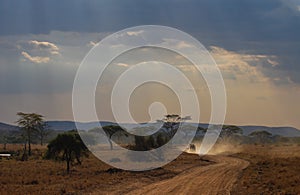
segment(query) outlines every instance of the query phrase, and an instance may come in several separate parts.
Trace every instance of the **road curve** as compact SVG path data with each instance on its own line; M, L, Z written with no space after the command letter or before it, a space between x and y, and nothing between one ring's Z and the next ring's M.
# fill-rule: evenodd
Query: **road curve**
M241 159L225 156L217 155L215 156L209 156L209 159L217 163L211 165L192 168L170 179L148 185L136 190L129 192L128 194L181 194L203 194L207 195L222 194L229 194L232 188L238 177L239 173L250 164L246 161Z

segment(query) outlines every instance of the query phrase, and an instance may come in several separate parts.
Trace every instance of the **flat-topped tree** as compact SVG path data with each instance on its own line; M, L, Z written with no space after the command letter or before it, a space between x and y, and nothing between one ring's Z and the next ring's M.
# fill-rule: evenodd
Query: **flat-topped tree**
M249 136L260 137L271 137L272 135L273 134L269 132L264 130L256 130L258 131L254 131L249 134Z
M164 123L163 126L164 127L168 130L169 137L173 137L177 130L180 122L185 122L183 121L191 120L191 117L189 116L181 117L180 115L176 114L167 114L169 115L165 115L163 119L161 121Z
M16 122L21 129L23 134L23 137L25 138L24 151L25 154L26 150L26 143L28 143L28 154L30 157L31 153L31 145L32 137L39 132L44 131L45 123L43 118L44 116L39 114L33 113L28 113L18 112L17 115L19 118Z
M221 133L221 135L219 136L224 137L229 137L235 135L241 135L243 134L243 130L240 127L232 125L223 125Z
M120 126L114 125L110 125L108 126L104 126L103 129L104 133L105 131L107 138L108 136L108 140L110 144L110 149L113 150L112 137L115 133L122 131L124 131Z
M272 133L269 132L264 130L257 130L253 132L248 135L253 138L254 138L254 140L261 144L268 143L272 142Z

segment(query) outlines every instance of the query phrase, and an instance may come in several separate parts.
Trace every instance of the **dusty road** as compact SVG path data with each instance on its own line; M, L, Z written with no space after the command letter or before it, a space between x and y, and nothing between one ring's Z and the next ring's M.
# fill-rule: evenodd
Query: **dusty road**
M182 173L170 179L155 183L149 185L137 190L132 191L128 194L198 194L223 194L229 194L232 187L236 181L240 172L248 166L248 162L241 159L225 156L218 156L210 156L209 159L217 163L216 164L200 167L193 168Z

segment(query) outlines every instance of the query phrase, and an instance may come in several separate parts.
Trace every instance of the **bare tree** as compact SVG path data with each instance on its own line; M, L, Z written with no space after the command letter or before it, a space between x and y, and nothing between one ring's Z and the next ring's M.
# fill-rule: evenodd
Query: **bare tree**
M40 141L40 145L42 146L44 144L45 138L49 135L50 131L49 132L48 125L44 122L40 124L37 129L38 130L37 133L38 137Z

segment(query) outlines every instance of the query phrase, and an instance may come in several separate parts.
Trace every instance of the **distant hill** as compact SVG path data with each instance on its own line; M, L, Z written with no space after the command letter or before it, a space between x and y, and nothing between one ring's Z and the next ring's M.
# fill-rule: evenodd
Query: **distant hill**
M7 131L17 131L20 129L16 126L3 123L0 122L0 132Z
M244 133L244 135L248 135L253 132L256 131L267 131L273 134L274 135L278 135L286 137L300 137L300 130L297 129L292 127L275 127L257 126L238 126L243 129Z
M278 135L286 137L300 137L300 130L297 129L292 127L275 127L257 126L253 126L250 125L246 126L238 126L243 129L243 131L244 135L248 135L253 132L256 131L263 131L261 130L267 131L273 134L274 135ZM66 131L70 130L77 129L74 121L47 121L49 128L50 129L58 131ZM78 128L78 129L83 130L88 130L98 126L98 122L77 122ZM3 123L0 122L0 132L17 131L20 129L16 126L12 125ZM116 124L116 123L105 121L101 122L100 122L102 126L112 125ZM207 128L208 124L200 124L198 125L204 128ZM195 126L199 124L193 123L187 123L187 124Z
M296 128L292 127L272 127L262 126L248 125L246 126L237 126L240 127L242 130L243 128L243 133L244 135L248 135L255 131L267 131L271 133L273 134L271 135L277 135L287 137L300 137L300 130ZM199 126L203 128L207 128L208 126L208 124L199 124Z
M88 122L82 123L84 122L77 122L75 125L75 122L71 121L47 121L47 126L48 124L49 129L55 130L66 131L70 130L77 129L78 126L79 131L80 130L88 130L98 126L99 124L99 122ZM103 121L104 122L100 122L102 126L105 126L115 124L115 123ZM76 126L77 123L77 127Z
M71 121L48 121L46 122L49 129L63 131L71 130L76 129L76 127L75 122Z
M59 131L67 131L75 129L77 129L74 121L48 121L46 122L47 124L49 129ZM88 122L84 123L78 122L77 121L78 129L83 130L88 130L98 126L99 122ZM20 129L17 126L4 123L1 123L0 121L0 132L7 131L17 131ZM103 121L101 124L103 126L112 125L115 123Z

